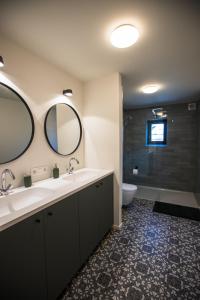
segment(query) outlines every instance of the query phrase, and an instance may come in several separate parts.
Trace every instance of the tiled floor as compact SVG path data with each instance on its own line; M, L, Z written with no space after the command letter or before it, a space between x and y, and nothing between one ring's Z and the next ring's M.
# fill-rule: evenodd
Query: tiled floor
M173 204L186 206L198 208L199 206L196 199L195 198L194 193L190 192L179 191L173 190L156 188L152 187L142 186L138 186L138 190L136 196L137 198L149 200L154 201L158 201Z
M63 300L81 299L94 300L117 300L121 299L130 300L155 300L174 299L196 300L200 300L200 223L195 221L170 216L152 212L153 202L143 200L135 199L129 208L123 210L123 225L121 230L112 232L106 237L98 249L91 257L86 265L73 280L65 294Z

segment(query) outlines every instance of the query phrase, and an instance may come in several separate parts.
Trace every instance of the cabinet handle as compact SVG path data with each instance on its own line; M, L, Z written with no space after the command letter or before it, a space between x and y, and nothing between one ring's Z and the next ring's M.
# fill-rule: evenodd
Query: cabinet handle
M48 212L48 216L52 216L54 214L52 212Z
M36 223L40 223L40 219L36 219L35 221Z

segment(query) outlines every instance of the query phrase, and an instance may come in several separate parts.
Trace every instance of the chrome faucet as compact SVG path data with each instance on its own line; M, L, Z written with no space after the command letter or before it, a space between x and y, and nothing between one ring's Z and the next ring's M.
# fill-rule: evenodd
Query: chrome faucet
M68 174L72 174L74 170L74 167L73 167L71 162L74 161L78 164L79 164L78 158L77 160L75 157L71 157L73 158L70 158L69 163L69 167L68 165L67 172Z
M11 175L9 176L13 179L11 180L15 180L15 176L11 170L10 169L7 169L3 170L3 171L1 175L1 178L2 188L0 188L0 195L6 195L10 192L13 187L11 184L8 184L7 186L6 179L6 175Z

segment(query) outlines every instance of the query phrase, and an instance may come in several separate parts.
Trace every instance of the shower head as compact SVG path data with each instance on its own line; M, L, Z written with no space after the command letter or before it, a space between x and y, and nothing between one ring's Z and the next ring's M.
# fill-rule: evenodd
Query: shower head
M152 112L155 118L158 119L166 118L167 116L167 111L164 111L163 108L154 108L156 109L152 109Z

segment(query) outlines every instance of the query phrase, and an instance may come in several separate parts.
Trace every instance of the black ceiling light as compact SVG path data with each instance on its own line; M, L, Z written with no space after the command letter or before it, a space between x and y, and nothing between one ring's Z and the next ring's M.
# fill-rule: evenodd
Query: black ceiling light
M4 67L4 63L3 58L4 57L0 56L0 67Z
M73 94L72 89L65 89L67 90L63 90L63 95L71 97Z

